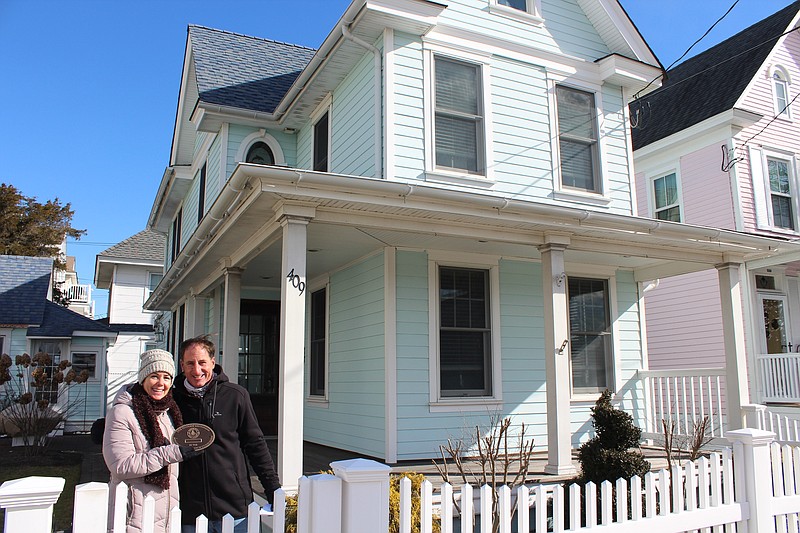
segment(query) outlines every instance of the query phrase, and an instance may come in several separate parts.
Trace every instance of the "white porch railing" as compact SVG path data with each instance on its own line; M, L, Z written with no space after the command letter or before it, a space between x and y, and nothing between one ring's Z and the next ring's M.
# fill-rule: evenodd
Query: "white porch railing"
M419 517L412 515L411 483L407 480L400 483L399 533L410 533L414 521L422 533L432 533L434 520L439 522L442 533L471 532L489 533L496 519L501 533L510 533L515 525L518 532L559 533L566 531L591 531L601 525L604 533L638 533L643 530L671 533L696 530L733 531L797 533L800 501L795 482L800 478L800 449L773 442L774 434L750 428L725 434L734 447L694 462L688 461L673 469L672 478L666 469L641 478L581 486L540 485L520 488L512 494L508 487L499 488L497 513L492 512L493 493L491 487L461 487L455 499L460 500L460 514L455 509L452 486L444 483L435 499L432 485L426 481L421 486ZM300 479L297 509L297 533L381 533L389 531L389 467L369 460L358 459L331 464L336 475L322 474ZM62 478L27 478L5 482L0 488L0 506L6 510L5 533L49 533L52 526L52 508L64 486ZM90 483L76 487L73 530L80 533L100 533L106 531L108 484ZM126 489L119 485L113 532L125 532ZM284 531L285 496L281 490L276 491L276 508L270 524L275 531ZM264 518L257 503L253 503L248 513L248 533L258 533ZM143 526L143 533L152 532L153 502L145 499L144 516L152 520ZM179 532L180 510L171 511L171 532ZM233 533L233 520L227 515L223 520L222 533ZM207 533L207 520L201 516L196 523L198 533Z
M756 356L758 396L759 403L771 402L780 403L800 403L800 353L780 353L778 354L761 354Z
M709 420L708 435L715 438L722 436L727 427L724 391L725 369L640 370L638 374L644 385L646 397L645 426L644 433L650 436L663 434L662 421L673 422L676 433L680 435L691 435L696 424L701 423L706 416Z
M89 303L91 295L91 286L86 284L79 285L73 285L66 288L66 294L69 299L71 303Z

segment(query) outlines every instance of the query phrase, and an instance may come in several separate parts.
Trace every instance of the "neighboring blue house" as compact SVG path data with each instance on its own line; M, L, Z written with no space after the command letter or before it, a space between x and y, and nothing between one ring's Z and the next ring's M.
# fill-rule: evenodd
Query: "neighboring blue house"
M196 26L189 28L170 163L161 181L147 225L168 235L164 277L145 305L171 313L170 349L187 337L208 332L220 348L219 361L230 378L249 389L264 431L278 435L278 473L288 487L301 475L303 439L390 461L436 457L446 439L464 437L496 416L513 416L515 429L524 421L539 450L548 450L548 472L572 473L571 448L591 432L590 409L601 391L608 387L641 424L646 400L636 371L647 366L641 283L657 278L718 267L723 301L736 302L742 262L795 246L779 240L637 217L627 106L630 97L663 72L659 63L617 0L454 0L444 3L422 0L353 0L318 50ZM733 341L729 364L738 365L740 308L732 304L722 318L725 336ZM729 427L740 427L736 390L729 394Z
M64 431L85 431L89 429L93 421L104 414L104 393L105 355L108 348L115 340L116 334L104 325L52 302L52 292L54 260L47 258L0 255L0 351L13 357L26 353L33 355L40 352L48 353L56 365L62 358L71 361L76 371L88 370L90 379L84 384L72 386L69 393L81 395L76 399L61 395L58 402L78 402L81 406L74 411L66 423Z

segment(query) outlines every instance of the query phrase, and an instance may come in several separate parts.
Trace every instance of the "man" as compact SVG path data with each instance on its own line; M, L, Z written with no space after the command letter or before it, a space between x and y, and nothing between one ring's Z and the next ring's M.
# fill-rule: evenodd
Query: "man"
M221 518L229 512L236 521L235 533L246 532L247 506L254 500L247 463L251 465L263 486L269 503L273 503L273 492L281 486L273 462L260 428L247 390L237 384L231 383L215 360L215 346L206 336L186 340L181 344L179 361L182 372L175 380L173 395L182 412L184 423L204 423L215 431L215 441L203 454L182 464L179 471L180 505L182 512L182 533L194 533L195 519L201 514L209 518L209 532L221 532Z

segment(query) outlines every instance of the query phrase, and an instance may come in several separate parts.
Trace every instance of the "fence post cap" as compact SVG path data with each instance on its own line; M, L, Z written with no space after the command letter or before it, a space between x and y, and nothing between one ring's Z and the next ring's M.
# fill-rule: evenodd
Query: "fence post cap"
M765 445L770 443L775 440L776 434L772 432L753 428L746 428L729 431L724 436L731 441L742 442L743 444L758 445Z
M765 412L767 408L766 407L765 405L759 404L745 404L741 406L741 407L743 411L752 412Z
M0 487L0 507L6 508L19 507L42 506L53 505L58 499L64 488L65 478L34 476L29 477L6 481Z
M334 471L335 475L346 481L372 481L386 478L391 470L389 466L376 461L360 458L333 462L330 465Z

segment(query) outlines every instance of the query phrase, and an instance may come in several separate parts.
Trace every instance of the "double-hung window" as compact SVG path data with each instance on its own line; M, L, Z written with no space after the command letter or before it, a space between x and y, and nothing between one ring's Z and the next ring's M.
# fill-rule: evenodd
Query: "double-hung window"
M182 244L181 245L182 222L182 207L176 215L172 224L172 239L171 248L170 263L174 263L181 250Z
M327 343L326 339L327 321L327 290L323 288L311 293L310 326L310 344L309 395L319 397L324 397L326 393L326 353Z
M604 279L569 277L568 282L569 314L572 379L573 393L592 393L601 391L612 386L612 355L608 281Z
M434 60L434 112L435 164L437 168L481 175L485 174L485 141L484 137L485 125L483 103L481 65L475 64L435 55Z
M784 118L791 118L790 108L789 87L787 76L781 68L776 68L772 75L773 89L773 93L775 110L775 114Z
M767 165L772 215L772 222L775 227L793 230L795 229L793 206L792 176L789 161L770 157L767 157Z
M653 180L653 196L654 217L661 220L681 222L677 177L674 172Z
M148 284L145 290L145 302L147 300L163 278L163 273L148 272Z
M492 343L489 270L480 269L445 267L441 265L438 270L439 280L439 382L441 397L483 397L492 396Z
M556 98L560 160L561 186L591 193L601 193L599 174L599 156L597 114L594 93L559 85L556 89Z

